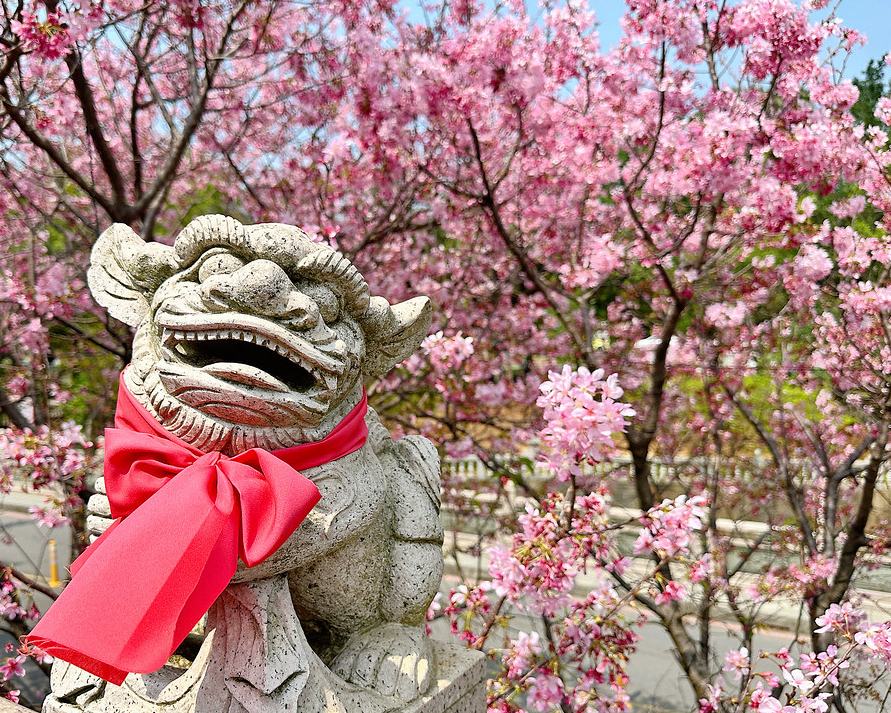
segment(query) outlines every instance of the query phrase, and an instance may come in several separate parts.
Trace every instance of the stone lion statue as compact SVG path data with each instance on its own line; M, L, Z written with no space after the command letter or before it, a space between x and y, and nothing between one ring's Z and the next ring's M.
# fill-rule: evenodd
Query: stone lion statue
M58 660L44 711L119 711L130 710L239 712L416 710L433 694L447 664L424 632L425 613L441 582L443 533L439 518L439 458L430 441L414 435L393 440L371 408L366 417L369 435L364 447L338 460L303 472L321 491L321 501L276 553L251 569L240 563L234 579L208 612L207 636L188 667L168 665L154 674L130 674L120 688ZM378 377L416 351L432 320L430 302L423 296L392 306L382 297L371 295L366 281L347 258L294 227L280 224L243 225L231 218L213 215L195 219L179 233L172 247L143 241L125 225L114 225L101 235L93 250L88 279L93 296L109 313L135 329L132 362L122 379L133 396L169 432L203 451L233 455L250 448L280 449L324 438L363 397L363 382ZM89 507L88 526L98 535L112 522L101 478Z

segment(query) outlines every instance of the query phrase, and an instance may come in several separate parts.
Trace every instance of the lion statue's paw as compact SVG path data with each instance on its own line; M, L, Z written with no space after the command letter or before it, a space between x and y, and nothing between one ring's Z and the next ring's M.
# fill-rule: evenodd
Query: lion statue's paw
M414 627L393 623L385 623L367 632L353 636L338 656L332 661L330 668L339 676L350 683L370 688L383 695L395 697L404 700L412 700L425 693L430 686L433 663L431 646L423 627Z

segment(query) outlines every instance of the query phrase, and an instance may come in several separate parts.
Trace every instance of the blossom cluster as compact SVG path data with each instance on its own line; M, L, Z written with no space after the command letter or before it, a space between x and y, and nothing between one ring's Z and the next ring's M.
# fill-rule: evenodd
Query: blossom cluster
M575 370L565 364L560 372L550 371L547 380L541 384L541 394L536 403L542 410L546 425L539 435L544 448L541 463L553 471L558 480L565 482L572 476L582 476L584 464L599 463L616 450L614 435L624 431L628 421L635 413L631 407L620 401L624 392L618 384L616 374L604 378L604 370L598 369L592 372L583 366Z
M835 643L828 643L823 650L799 653L796 659L786 647L774 652L762 652L759 657L773 662L777 667L782 678L770 669L756 671L747 648L732 650L725 655L723 671L742 683L743 699L751 710L761 713L827 713L834 690L841 684L842 672L850 669L854 660L877 661L884 671L891 662L891 622L869 623L865 613L847 601L840 604L832 604L816 621L815 634L832 634ZM738 695L727 690L723 681L719 679L710 689L711 696L700 701L700 713L709 713L722 709L722 703L733 703ZM780 693L785 685L786 693Z
M12 22L12 29L20 39L25 50L33 52L42 59L49 61L59 59L71 51L72 40L64 23L59 13L50 12L41 20L35 13L23 12L21 20Z
M454 336L448 337L444 336L443 331L441 330L434 334L427 336L421 344L421 348L435 371L440 374L447 373L459 369L464 360L474 353L472 337L463 337L460 332Z
M445 612L451 622L453 631L474 647L483 648L496 630L505 632L501 653L502 671L489 683L489 710L516 713L522 710L547 712L568 704L574 710L622 711L628 708L626 663L639 637L635 630L643 620L625 610L624 599L610 583L609 571L624 572L628 561L617 553L608 521L608 499L604 491L579 497L570 511L570 505L561 494L551 493L538 510L530 506L521 518L522 530L514 535L510 545L488 548L490 579L472 588L462 584L451 591ZM513 615L527 611L549 622L547 632L528 631L507 637L506 628ZM587 575L585 589L579 586L578 576L583 572ZM572 526L566 528L567 517L572 517Z
M704 496L696 496L689 498L684 494L672 500L667 499L645 513L641 520L643 526L634 544L634 553L655 552L659 557L667 559L690 554L691 534L702 529L706 516L705 506L707 501Z
M527 505L525 514L519 517L521 531L513 535L511 547L496 545L489 549L489 571L494 591L522 610L527 610L539 615L550 616L572 604L572 594L578 575L586 569L588 557L593 557L604 566L608 563L621 569L624 563L622 558L612 556L611 540L605 535L609 528L608 496L604 490L577 498L570 513L570 506L561 494L552 492L539 508Z
M76 490L91 462L91 449L93 444L85 439L80 426L72 421L67 421L54 428L44 425L35 430L10 428L0 430L0 453L4 457L0 461L0 489L9 492L15 477L23 486L37 490L56 483L64 482Z
M816 633L833 633L840 642L865 647L866 655L871 658L876 658L886 666L891 665L891 622L870 623L863 611L855 608L851 603L846 601L841 604L832 603L824 614L816 619L819 628L815 629Z

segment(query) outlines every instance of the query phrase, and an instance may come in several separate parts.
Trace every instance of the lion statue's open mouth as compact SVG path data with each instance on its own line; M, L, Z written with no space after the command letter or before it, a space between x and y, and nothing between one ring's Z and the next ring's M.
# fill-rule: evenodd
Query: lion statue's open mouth
M195 315L189 318L174 318L161 312L158 318L162 361L158 366L159 375L167 392L182 402L213 416L238 423L259 426L289 426L296 422L311 426L319 425L344 377L345 357L344 343L331 337L325 342L311 341L270 321L239 314Z

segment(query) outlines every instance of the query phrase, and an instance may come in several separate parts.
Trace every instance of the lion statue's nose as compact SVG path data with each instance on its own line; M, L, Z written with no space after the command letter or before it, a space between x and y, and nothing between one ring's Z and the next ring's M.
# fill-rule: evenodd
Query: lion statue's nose
M209 303L251 314L277 319L287 319L295 328L310 329L318 322L319 312L315 302L296 288L282 268L271 260L259 259L250 262L232 273L211 275L202 282L201 295Z

